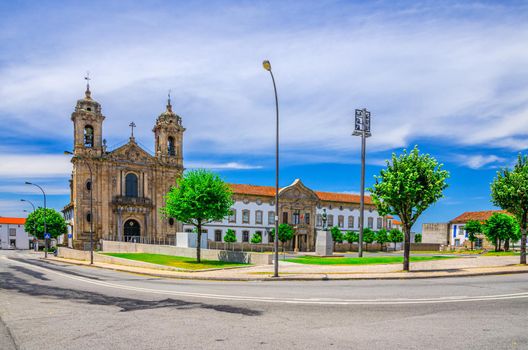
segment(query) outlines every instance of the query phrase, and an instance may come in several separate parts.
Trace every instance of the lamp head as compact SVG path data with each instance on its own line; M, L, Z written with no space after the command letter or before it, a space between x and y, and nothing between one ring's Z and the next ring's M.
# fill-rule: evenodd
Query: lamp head
M271 65L269 61L270 60L264 60L263 62L263 66L265 70L270 71L271 71Z
M24 201L23 202L27 200L23 199L20 199L20 201Z
M24 183L27 185L32 185L32 183L27 181Z
M74 154L70 151L64 151L64 154L67 155L72 155Z

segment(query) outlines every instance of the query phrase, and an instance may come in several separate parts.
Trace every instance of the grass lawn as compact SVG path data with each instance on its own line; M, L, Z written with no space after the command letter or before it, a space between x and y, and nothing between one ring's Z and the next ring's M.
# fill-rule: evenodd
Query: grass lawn
M506 251L502 251L496 252L491 250L485 253L484 254L482 249L468 250L446 251L411 251L411 254L440 254L445 255L443 254L458 255L472 255L493 256L509 256L520 255L520 252Z
M191 270L196 270L216 268L220 268L242 266L246 266L250 264L226 262L222 261L206 260L202 259L201 263L197 263L195 258L156 254L140 253L104 253L105 255L139 261L162 265Z
M348 258L346 257L324 258L311 256L304 256L298 258L286 259L286 261L303 264L326 265L355 265L378 264L388 264L403 263L403 257L399 256L391 257L392 256L369 257L365 257L361 258L353 257ZM445 259L455 258L454 257L440 256L417 256L415 257L411 256L410 259L411 262L425 261Z

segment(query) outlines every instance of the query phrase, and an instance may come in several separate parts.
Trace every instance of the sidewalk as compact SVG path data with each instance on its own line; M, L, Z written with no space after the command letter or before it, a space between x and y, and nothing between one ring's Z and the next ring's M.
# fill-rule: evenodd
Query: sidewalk
M338 266L334 265L306 265L280 261L279 270L281 277L273 278L273 265L264 265L235 268L200 271L171 271L159 269L144 268L122 265L95 262L92 267L108 269L118 271L159 277L181 279L232 281L248 281L293 280L303 281L308 280L353 280L376 279L415 279L449 277L459 277L524 273L528 273L528 266L518 265L519 257L515 256L499 257L480 257L467 257L452 259L427 261L411 263L411 272L403 272L401 264L357 265ZM80 265L89 267L90 262L53 257L49 257L48 260L71 264Z

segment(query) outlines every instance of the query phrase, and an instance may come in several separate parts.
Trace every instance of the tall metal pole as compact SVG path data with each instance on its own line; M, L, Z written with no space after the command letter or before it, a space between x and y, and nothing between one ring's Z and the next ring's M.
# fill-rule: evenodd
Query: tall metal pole
M46 214L46 207L47 209L46 200L46 196L45 192L42 187L36 184L28 182L26 182L26 184L31 185L33 185L37 187L42 191L44 198L44 210L43 217L44 225L45 245L45 258L47 258L48 247L49 245L48 238L46 238L47 233Z
M277 92L276 85L273 73L271 69L271 63L266 59L263 63L263 67L268 71L269 71L272 79L274 91L276 108L276 167L275 190L275 225L274 248L274 273L273 277L279 277L279 265L278 240L279 230L279 115L278 96Z
M365 132L362 132L361 139L361 180L360 187L361 185L360 192L360 225L359 236L358 257L363 257L363 243L364 221L364 201L365 179L365 170L366 152L365 147L366 149L366 137Z
M361 136L361 173L360 196L360 213L359 228L358 251L358 257L363 257L363 244L364 222L364 203L365 181L366 146L366 138L371 136L370 129L370 112L365 109L355 109L355 129L353 135L356 136Z

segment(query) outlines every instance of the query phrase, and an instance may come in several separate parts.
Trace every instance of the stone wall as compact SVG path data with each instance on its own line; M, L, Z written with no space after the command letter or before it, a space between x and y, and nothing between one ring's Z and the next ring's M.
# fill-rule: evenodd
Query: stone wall
M170 246L147 244L121 242L102 240L102 248L103 252L142 253L160 254L196 258L196 248L185 248ZM216 260L229 262L248 263L259 265L266 265L272 263L272 255L248 252L205 249L201 249L201 257L205 260Z
M449 230L449 223L424 223L422 226L422 243L431 243L442 244L446 245L450 243L448 242Z

